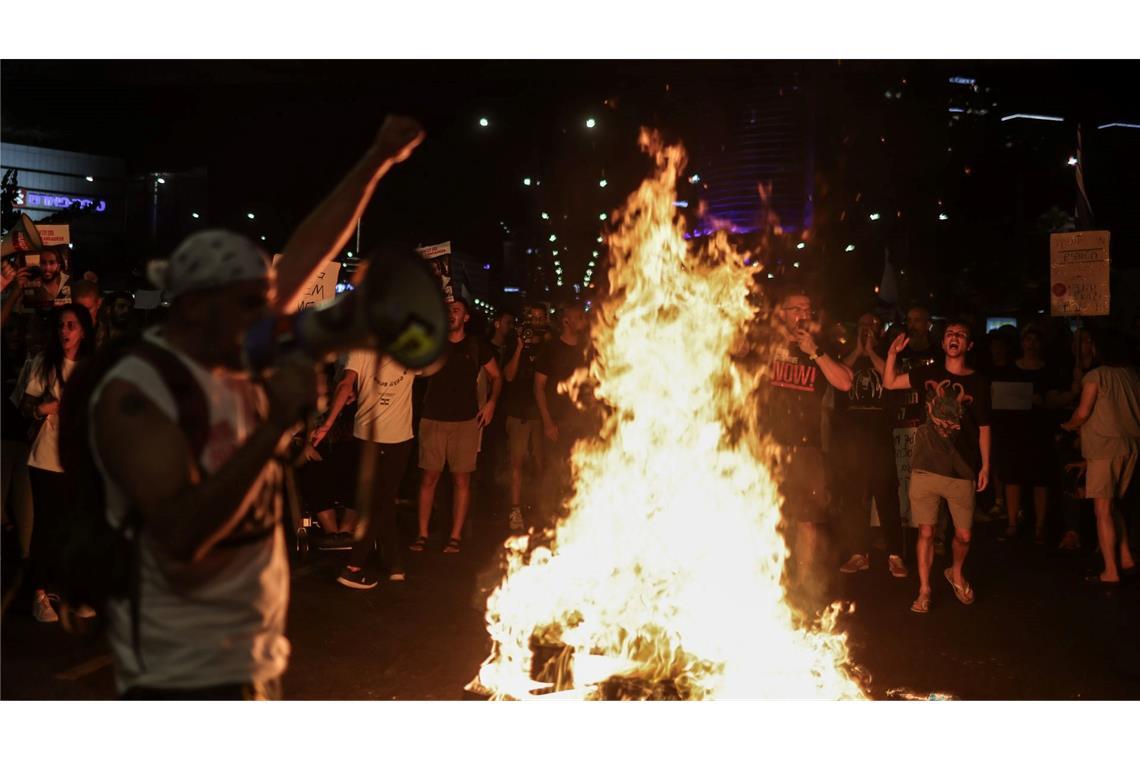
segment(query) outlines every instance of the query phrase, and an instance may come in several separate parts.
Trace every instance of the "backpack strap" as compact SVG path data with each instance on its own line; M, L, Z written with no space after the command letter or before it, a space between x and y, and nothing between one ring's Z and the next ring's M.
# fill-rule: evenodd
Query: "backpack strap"
M175 400L177 411L177 423L189 443L195 462L199 463L209 436L209 406L208 399L187 365L169 350L144 338L126 352L143 360L155 369ZM131 555L128 579L128 596L130 609L132 644L141 667L145 670L141 649L141 542L132 539L130 549ZM137 539L142 526L142 516L136 507L131 506L122 526L124 532L129 529Z
M147 362L156 370L175 400L177 408L177 423L187 439L196 462L200 460L209 436L209 408L208 399L187 365L169 350L149 340L143 340L131 350L131 354Z

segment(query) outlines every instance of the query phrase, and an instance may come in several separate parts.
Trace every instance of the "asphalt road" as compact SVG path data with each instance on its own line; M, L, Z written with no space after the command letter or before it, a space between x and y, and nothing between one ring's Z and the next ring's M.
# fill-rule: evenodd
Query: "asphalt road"
M907 610L916 590L916 579L892 579L881 554L872 555L872 569L853 576L834 576L833 594L855 603L855 611L841 619L854 660L868 676L871 696L886 698L902 690L914 695L941 693L964 699L1136 699L1140 694L1140 582L1109 592L1089 588L1083 580L1085 568L1097 560L1087 554L1065 557L1028 541L998 542L996 525L981 525L966 569L978 594L975 605L963 607L940 576L945 557L936 558L933 609L924 617ZM386 582L371 591L348 590L333 582L345 554L323 551L295 569L288 631L294 654L284 684L286 698L306 700L458 700L490 649L480 611L474 600L479 573L490 566L504 532L498 520L476 520L473 535L460 555L443 555L439 539L423 554L409 556L407 582ZM115 697L108 655L102 643L76 640L56 626L34 622L28 605L16 604L5 617L0 634L0 696L4 699L106 699Z

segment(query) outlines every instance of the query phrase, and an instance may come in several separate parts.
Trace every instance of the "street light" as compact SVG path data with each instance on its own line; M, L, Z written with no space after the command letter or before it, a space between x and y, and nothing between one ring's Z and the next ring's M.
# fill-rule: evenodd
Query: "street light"
M201 217L200 216L198 212L192 212L192 216L194 219L198 219Z
M248 212L246 217L250 220L254 220L256 215L252 212Z
M531 178L527 177L523 179L523 184L528 187L532 185L532 181Z
M1078 159L1074 156L1070 156L1067 162L1068 166L1076 166L1078 163Z
M93 182L94 180L95 179L91 176L87 176L86 175L85 180L89 182Z
M550 218L549 214L546 212L542 212L540 217L544 220L549 220Z
M944 213L939 213L938 218L940 221L944 221L948 220L949 217Z
M869 215L869 219L872 221L878 221L880 218L880 214L876 212Z
M157 180L158 184L165 184L165 179L161 177L158 177Z
M487 118L483 117L479 119L479 125L484 128L489 126L489 121Z
M592 129L596 126L596 120L591 117L586 120L585 124L587 128Z
M599 181L599 187L604 188L608 185L608 181L605 179L603 179Z
M599 219L603 221L604 221L608 218L606 213L600 213L599 215Z
M801 242L796 245L797 250L803 250L806 246L804 242Z
M856 249L855 248L854 244L848 244L845 249L845 252L852 252Z
M556 234L551 234L548 239L550 242L554 242L558 239L557 238Z

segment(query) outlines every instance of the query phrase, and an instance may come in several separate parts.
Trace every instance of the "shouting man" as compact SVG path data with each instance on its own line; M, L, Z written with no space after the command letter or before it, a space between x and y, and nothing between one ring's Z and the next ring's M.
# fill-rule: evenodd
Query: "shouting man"
M884 374L884 386L895 390L916 389L924 402L924 418L917 432L912 456L909 495L913 521L919 528L916 553L920 583L919 594L910 609L917 613L929 612L931 597L930 574L933 562L935 526L937 522L940 499L945 499L949 506L955 529L952 567L945 569L945 575L959 601L967 605L974 602L974 591L961 572L969 547L976 492L982 492L988 484L991 440L990 417L990 390L988 380L966 366L965 354L972 347L970 326L962 321L949 321L946 326L942 343L944 358L941 363L924 367L912 367L908 373L899 373L896 368L899 354L909 343L908 335L899 335L890 346Z

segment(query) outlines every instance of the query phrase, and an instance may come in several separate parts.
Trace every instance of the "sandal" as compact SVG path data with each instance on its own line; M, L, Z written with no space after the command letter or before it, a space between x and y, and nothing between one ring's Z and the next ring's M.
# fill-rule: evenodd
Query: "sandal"
M953 581L953 572L952 568L945 568L944 575L954 590L955 595L962 604L969 605L973 603L975 599L974 593L972 588L968 582L964 582L961 587Z
M419 552L423 552L428 541L428 536L418 536L414 543L408 547L410 551Z
M928 613L930 609L931 600L929 592L920 593L909 609L913 612L923 614Z
M443 553L460 553L460 539L452 538L448 540L448 541L443 550Z
M1106 581L1101 578L1099 572L1085 576L1085 581L1091 585L1106 588L1117 588L1121 585L1121 581Z

